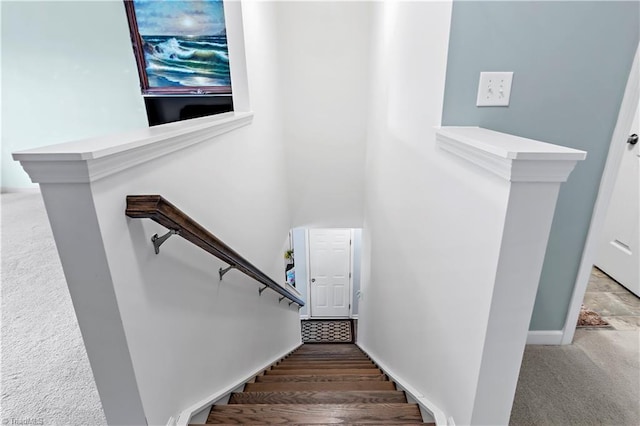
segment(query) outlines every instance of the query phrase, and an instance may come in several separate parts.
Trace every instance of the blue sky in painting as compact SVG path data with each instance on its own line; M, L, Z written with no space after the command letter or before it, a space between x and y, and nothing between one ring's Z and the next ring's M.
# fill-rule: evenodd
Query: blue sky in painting
M192 36L215 35L223 31L225 26L222 0L134 0L134 4L139 32L142 35Z

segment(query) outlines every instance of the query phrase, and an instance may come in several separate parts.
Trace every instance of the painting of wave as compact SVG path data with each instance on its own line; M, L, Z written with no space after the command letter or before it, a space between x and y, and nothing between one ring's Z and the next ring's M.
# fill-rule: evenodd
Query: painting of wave
M142 46L140 47L144 57L144 68L147 88L178 88L227 87L231 85L225 20L222 0L134 0L135 20Z
M184 86L230 86L230 72L226 36L208 36L192 37L170 36L142 36L149 87Z

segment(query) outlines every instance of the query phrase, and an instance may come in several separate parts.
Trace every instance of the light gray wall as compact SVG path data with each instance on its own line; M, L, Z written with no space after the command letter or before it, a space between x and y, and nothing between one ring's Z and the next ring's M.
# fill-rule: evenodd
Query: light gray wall
M475 125L499 131L588 151L587 160L580 163L561 190L530 328L534 330L558 330L563 328L612 134L639 37L640 7L639 2L496 2L488 1L476 2L454 1L451 29L442 125ZM514 71L510 107L475 107L479 75L480 71Z
M19 165L12 160L10 152L119 132L148 126L147 121L123 3L110 1L81 2L77 1L2 1L1 51L2 59L2 187L11 189L35 186Z

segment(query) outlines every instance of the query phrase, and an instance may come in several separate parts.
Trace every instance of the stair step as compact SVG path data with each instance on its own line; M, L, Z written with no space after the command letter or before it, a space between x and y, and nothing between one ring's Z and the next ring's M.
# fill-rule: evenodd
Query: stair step
M405 393L401 391L291 391L282 391L280 392L245 392L233 393L230 398L229 404L336 404L359 403L407 403Z
M362 356L367 356L365 353L359 350L350 350L338 349L334 348L329 350L299 350L294 352L289 356Z
M395 384L389 381L374 381L352 382L281 382L259 383L249 383L245 385L244 392L264 392L287 391L341 391L364 390L395 390Z
M344 362L371 362L370 358L362 357L299 357L288 357L280 362Z
M255 379L255 383L246 383L244 391L231 394L228 404L212 407L207 424L256 424L319 425L323 424L378 425L423 425L420 410L416 404L409 404L404 392L396 390L394 383L354 344L306 344Z
M372 368L360 369L297 369L293 370L287 369L276 369L268 370L264 373L267 375L379 375L383 373L379 368L371 367Z
M414 422L402 422L398 423L391 423L395 426L438 426L434 423ZM379 425L379 423L357 422L352 422L348 423L340 423L341 425L346 426L360 426ZM216 425L221 426L236 426L240 423L216 423ZM306 426L310 423L288 423L288 425L299 426ZM333 423L313 423L314 426L329 425ZM189 423L188 426L206 426L206 424L201 424Z
M285 360L276 365L276 367L288 368L292 368L307 367L312 368L316 367L323 368L355 368L366 367L376 365L370 361L340 361L336 360L320 361L291 361Z
M422 419L417 404L384 403L380 404L237 404L214 406L207 420L208 424L240 423L253 424L327 424L346 423L387 424L405 424L409 422L416 422L421 423Z
M415 422L407 422L391 423L395 426L437 426L436 423L431 422L427 423L414 421ZM338 423L344 426L360 426L379 425L379 423L361 422L350 422L348 423ZM236 426L240 423L234 422L236 423L215 423L216 425L221 426ZM310 423L306 423L288 423L288 425L299 426L306 426ZM311 423L315 426L328 425L334 424L336 423ZM189 423L188 426L206 426L206 424L199 424Z
M388 380L384 374L366 375L359 374L357 375L319 375L268 375L256 377L256 382L318 382L341 381L384 381Z
M337 351L352 350L356 350L361 352L360 348L356 345L352 343L310 343L299 347L296 351L311 351L324 350Z

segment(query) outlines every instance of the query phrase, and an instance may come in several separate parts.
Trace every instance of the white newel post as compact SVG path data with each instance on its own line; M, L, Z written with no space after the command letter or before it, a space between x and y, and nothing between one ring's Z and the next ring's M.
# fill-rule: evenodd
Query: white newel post
M504 179L509 182L509 193L500 250L495 269L496 273L472 417L472 425L508 424L530 320L534 304L560 184L566 181L577 162L586 158L585 152L475 127L442 127L437 130L437 142L440 148L464 159Z

